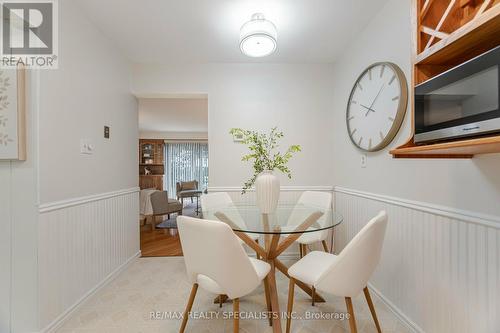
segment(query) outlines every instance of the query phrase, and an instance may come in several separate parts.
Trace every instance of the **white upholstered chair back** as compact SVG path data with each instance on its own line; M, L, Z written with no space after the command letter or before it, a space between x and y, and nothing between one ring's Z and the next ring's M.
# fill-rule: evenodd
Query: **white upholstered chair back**
M315 208L326 213L318 219L317 223L321 225L325 225L325 222L331 218L332 200L332 194L327 192L311 191L304 191L301 195L287 222L287 226L298 226L312 213ZM299 243L313 243L319 241L325 240L327 237L329 229L317 232L303 234L298 240Z
M388 219L385 211L381 211L378 215L368 222L343 250L329 269L324 272L317 283L316 288L321 291L344 297L355 297L365 288L380 259Z
M244 228L246 225L244 221L233 202L231 198L227 192L217 192L213 193L209 193L202 196L201 197L202 213L204 219L215 220L219 220L213 215L218 209L222 212L233 222L238 226Z
M221 290L231 298L237 298L252 291L259 285L260 281L254 268L237 237L229 226L223 222L197 219L180 215L177 219L179 232L187 273L191 283L199 283L204 288L200 280L205 282L207 277L215 282Z

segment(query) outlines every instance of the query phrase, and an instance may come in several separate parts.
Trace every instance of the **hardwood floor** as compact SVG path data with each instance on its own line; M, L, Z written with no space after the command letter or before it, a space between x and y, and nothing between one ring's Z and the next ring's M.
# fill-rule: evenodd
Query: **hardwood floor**
M140 244L142 253L142 257L150 257L173 256L182 256L182 250L180 240L178 233L174 236L167 233L160 229L152 231L150 225L145 226L141 227L140 238Z
M141 220L140 241L140 246L142 254L142 257L152 257L175 256L182 256L182 250L178 232L173 236L161 229L157 229L151 232L151 227L149 223L144 226ZM196 200L192 203L188 200L186 200L183 210L183 215L193 217L197 217L196 210ZM177 214L171 214L171 219L168 221L175 221ZM158 218L158 222L160 222L162 218Z

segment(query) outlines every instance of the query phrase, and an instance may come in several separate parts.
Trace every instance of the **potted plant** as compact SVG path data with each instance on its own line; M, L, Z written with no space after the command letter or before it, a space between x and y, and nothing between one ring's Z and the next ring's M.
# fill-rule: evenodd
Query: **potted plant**
M275 127L268 133L260 133L256 131L245 130L240 128L231 128L230 133L240 141L248 146L250 153L242 157L242 161L252 161L254 173L252 177L244 183L242 190L242 195L255 184L257 203L262 213L271 213L275 211L279 199L280 187L279 179L274 175L273 171L277 170L285 174L288 178L292 178L291 171L287 165L292 156L301 150L300 145L292 145L283 153L277 150L279 146L278 141L285 135Z

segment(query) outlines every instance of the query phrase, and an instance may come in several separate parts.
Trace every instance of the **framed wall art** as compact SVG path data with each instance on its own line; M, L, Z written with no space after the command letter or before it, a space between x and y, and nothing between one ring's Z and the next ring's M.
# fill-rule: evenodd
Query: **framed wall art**
M4 69L0 68L0 160L26 160L26 119L25 100L26 96L25 91L25 69Z

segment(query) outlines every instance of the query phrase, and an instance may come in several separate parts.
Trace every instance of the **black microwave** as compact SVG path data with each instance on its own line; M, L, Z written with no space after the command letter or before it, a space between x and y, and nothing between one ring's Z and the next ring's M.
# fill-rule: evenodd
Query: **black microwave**
M493 49L445 72L415 87L415 143L426 143L467 137L487 135L500 132L500 45Z

